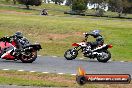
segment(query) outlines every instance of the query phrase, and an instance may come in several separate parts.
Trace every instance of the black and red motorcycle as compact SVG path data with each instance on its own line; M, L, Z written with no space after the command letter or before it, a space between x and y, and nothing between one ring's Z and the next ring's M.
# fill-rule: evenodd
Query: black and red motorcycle
M73 43L72 45L74 48L73 49L69 49L64 53L64 57L68 60L72 60L76 58L78 55L78 53L81 49L81 52L84 52L88 49L91 49L90 52L88 53L83 53L84 58L85 57L89 57L87 58L93 59L98 58L96 59L100 62L106 62L111 58L111 54L109 50L108 52L108 48L112 48L113 46L109 44L105 44L99 45L96 47L92 49L91 48L92 47L87 45L91 45L86 41L82 41L84 42L77 43Z
M24 38L19 39L19 38L16 37L18 36L12 36L12 38L10 37L4 37L0 39L0 58L3 59L8 60L12 60L17 61L15 60L20 60L24 63L31 63L36 60L37 56L37 50L38 52L41 48L42 49L40 44L30 44L28 40ZM23 45L21 49L18 49L20 41L22 42L23 41L24 43L24 47Z

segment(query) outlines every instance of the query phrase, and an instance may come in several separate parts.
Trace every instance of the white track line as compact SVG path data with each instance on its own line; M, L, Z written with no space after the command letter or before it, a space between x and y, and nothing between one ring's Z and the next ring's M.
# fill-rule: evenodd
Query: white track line
M72 76L76 76L76 74L71 74Z
M65 73L54 73L56 74L63 75L67 73ZM49 72L40 72L46 74L51 73ZM11 70L9 69L1 69L5 71ZM24 72L24 70L18 70L16 71L23 72ZM35 71L28 71L32 73L37 72ZM76 74L75 74L71 74L69 75L76 76Z
M63 73L57 73L60 75L65 74Z
M40 57L41 56L43 55L36 55Z
M8 69L1 69L5 71L10 70Z
M55 58L58 56L51 56Z
M50 73L48 72L41 72L45 74Z
M111 62L113 60L108 60Z
M35 71L28 71L32 73L37 72Z
M16 71L22 72L25 70L18 70Z
M81 59L85 59L83 58L78 58Z

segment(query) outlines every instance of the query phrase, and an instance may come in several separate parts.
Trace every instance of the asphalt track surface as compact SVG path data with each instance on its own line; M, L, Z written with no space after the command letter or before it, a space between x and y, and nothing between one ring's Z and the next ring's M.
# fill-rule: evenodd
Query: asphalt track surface
M11 70L26 71L35 72L52 73L65 74L69 74L73 75L77 73L78 66L79 67L81 67L85 69L88 74L130 74L132 77L132 62L122 62L110 61L106 63L101 63L95 60L91 60L87 59L85 60L77 59L70 61L64 59L66 58L57 57L39 56L35 62L31 63L23 63L20 61L12 61L0 60L0 69L7 70Z

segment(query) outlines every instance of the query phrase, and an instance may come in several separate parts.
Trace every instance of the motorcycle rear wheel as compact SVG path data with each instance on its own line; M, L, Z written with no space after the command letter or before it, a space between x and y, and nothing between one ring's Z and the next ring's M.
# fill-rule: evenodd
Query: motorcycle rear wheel
M33 51L32 53L31 51L31 56L27 56L23 54L21 55L21 59L20 60L24 63L31 63L35 61L37 57L37 51Z
M78 54L78 51L77 50L69 49L65 52L64 57L68 60L72 60L76 58Z
M108 50L103 50L103 51L101 51L100 53L105 54L103 56L97 56L97 59L100 62L106 63L111 58L111 53ZM106 55L105 55L106 54Z

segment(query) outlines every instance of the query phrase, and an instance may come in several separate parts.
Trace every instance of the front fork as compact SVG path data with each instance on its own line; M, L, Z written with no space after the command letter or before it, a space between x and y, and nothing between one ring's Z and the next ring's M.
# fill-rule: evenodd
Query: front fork
M79 46L77 46L77 47L73 48L73 50L77 50L77 51L80 51L81 49L83 50L82 48L79 48ZM79 49L78 48L79 48Z
M71 51L76 50L79 52L81 50L82 53L83 51L84 48L83 48L79 46L76 47L72 49L74 50Z

